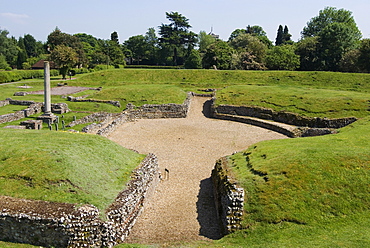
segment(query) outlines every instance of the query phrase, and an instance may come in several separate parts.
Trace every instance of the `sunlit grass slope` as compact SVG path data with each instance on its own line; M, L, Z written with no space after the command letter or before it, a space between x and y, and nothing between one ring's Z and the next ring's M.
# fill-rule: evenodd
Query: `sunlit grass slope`
M337 134L318 137L281 140L261 142L252 146L247 150L229 157L230 169L246 192L245 212L243 224L247 229L228 236L219 242L228 247L236 246L265 247L368 247L370 243L370 135L370 117L367 117L343 129Z
M349 117L353 116L359 118L364 117L370 114L370 93L366 93L350 91L327 89L319 89L306 87L288 86L283 85L275 86L238 85L228 87L217 92L217 104L224 104L253 106L257 106L269 108L279 111L298 113L303 116L314 117L323 117L332 118Z
M143 156L126 149L107 139L99 136L93 135L63 132L40 131L30 130L0 130L0 195L6 195L21 198L73 203L87 203L92 204L103 210L110 204L121 190L125 187L125 183L129 180L131 171L138 166Z

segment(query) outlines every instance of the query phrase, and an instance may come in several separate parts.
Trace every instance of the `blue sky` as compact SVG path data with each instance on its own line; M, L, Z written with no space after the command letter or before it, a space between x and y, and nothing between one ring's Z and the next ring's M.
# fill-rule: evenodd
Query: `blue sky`
M234 29L244 28L248 25L259 25L266 31L270 40L275 41L278 25L287 25L294 41L299 40L302 29L311 18L318 15L319 11L328 6L343 8L352 12L358 26L362 33L364 38L370 38L370 21L369 17L370 7L370 0L308 0L304 1L292 0L191 0L184 1L172 0L134 0L130 1L124 0L64 0L60 1L46 0L31 1L27 0L0 0L0 29L5 29L9 31L11 36L18 37L27 34L33 35L37 40L46 41L48 35L58 26L63 32L71 34L80 33L86 33L102 39L109 39L112 32L117 31L121 43L133 35L145 34L148 28L153 27L157 29L163 23L169 23L165 16L165 12L177 11L187 17L192 27L192 31L196 33L203 31L210 32L212 26L214 33L219 34L221 39L227 40Z

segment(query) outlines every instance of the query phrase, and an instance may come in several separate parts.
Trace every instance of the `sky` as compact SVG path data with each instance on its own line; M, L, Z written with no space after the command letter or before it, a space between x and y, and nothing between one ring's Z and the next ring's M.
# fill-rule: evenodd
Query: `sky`
M25 0L0 0L0 29L9 31L9 35L18 38L27 34L34 36L36 40L45 42L49 34L57 27L63 32L68 34L85 33L101 39L110 39L110 34L115 31L117 32L121 43L132 36L145 34L149 28L154 27L158 32L158 25L171 23L166 18L166 12L178 12L190 20L191 30L196 33L203 31L217 33L222 40L227 40L232 32L236 29L244 29L249 25L260 25L265 31L269 39L274 43L279 25L287 25L294 41L298 41L301 37L301 32L311 18L318 16L320 10L328 6L345 9L351 11L359 28L363 34L363 38L370 38L370 0L364 0L252 0L158 0L65 0L61 1L49 0L39 0L35 1Z

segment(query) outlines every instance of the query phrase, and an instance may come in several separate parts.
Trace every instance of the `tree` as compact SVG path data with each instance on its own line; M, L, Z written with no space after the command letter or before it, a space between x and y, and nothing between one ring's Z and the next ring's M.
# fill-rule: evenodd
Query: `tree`
M322 68L322 62L319 57L319 51L318 53L319 45L319 41L318 37L308 37L306 38L301 40L297 43L296 52L300 57L300 70L307 71L321 70Z
M233 50L229 45L228 43L220 40L210 45L206 50L202 60L203 67L207 69L213 68L213 66L215 66L219 69L224 69L226 70L231 68L231 64L232 60Z
M255 61L259 63L263 63L264 57L266 53L267 49L267 46L257 37L250 34L242 34L237 37L230 42L230 46L234 48L237 52L241 53L248 52L249 54L254 56Z
M7 63L8 64L12 66L16 64L17 57L18 55L17 42L15 38L9 38L7 37L9 33L7 30L1 30L0 28L0 55L2 55L4 56Z
M361 53L360 53L359 49L353 49L344 54L339 64L340 71L345 72L360 72L361 70L359 64L359 58Z
M158 43L159 41L154 28L149 28L145 35L145 42L146 42L148 46L147 55L147 63L150 64L156 64L158 61L158 49L159 51Z
M358 64L362 71L370 72L370 39L363 39L361 42L359 49L359 53Z
M30 34L26 34L25 36L24 34L24 44L26 52L28 57L36 57L40 55L37 50L37 42L35 38L31 35Z
M143 35L137 35L131 37L126 41L124 43L124 47L127 49L131 51L131 63L133 63L135 61L138 63L136 64L140 64L140 60L141 61L146 58L147 53L149 49L148 43Z
M57 26L56 28L53 32L48 35L47 42L48 47L51 53L57 46L63 45L63 46L72 48L77 55L77 59L76 64L78 67L86 65L88 61L86 55L84 51L84 47L79 38L75 36L65 33L61 32L61 31Z
M320 11L318 16L311 19L303 29L302 34L303 39L313 37L317 37L318 44L317 45L317 54L315 54L319 62L316 64L320 67L312 68L313 70L330 70L335 71L339 70L339 64L344 54L350 50L356 48L358 45L362 35L356 24L351 12L343 9L337 9L333 7L328 7Z
M188 69L201 69L202 67L202 62L200 54L198 50L193 49L188 57L185 62L185 68Z
M285 25L283 33L283 40L284 44L287 44L292 42L291 40L291 36L292 36L289 32L289 30L287 26L288 25Z
M118 46L119 42L118 33L115 31L111 33L111 41L112 41L116 43Z
M158 39L161 45L169 46L173 51L173 64L177 66L178 60L178 55L179 51L184 49L190 52L194 47L197 40L197 35L189 30L191 27L187 18L177 12L172 12L170 13L166 12L166 18L172 22L169 24L163 24L158 28L160 28L159 33L162 37Z
M200 31L199 36L198 34L199 44L199 51L201 52L205 52L205 51L209 45L215 43L216 41L216 40L213 36L208 34L204 31Z
M322 31L329 25L336 23L343 23L348 26L352 36L357 40L361 39L362 35L350 11L342 9L338 9L334 7L327 7L323 10L319 10L319 15L313 18L308 22L306 27L303 28L302 34L303 38L310 37L320 36Z
M281 46L276 46L271 49L268 51L265 59L267 68L273 70L294 70L298 68L300 64L300 59L299 55L296 55L294 51L295 50L293 45L279 45Z
M236 38L240 35L245 34L247 31L244 29L237 29L233 31L230 36L228 40L228 42L230 42Z
M277 30L277 35L275 43L276 46L282 45L284 42L284 33L282 25L279 25L278 32Z
M78 60L77 55L73 48L63 45L59 45L55 47L50 56L51 60L59 67L60 73L62 75L63 79L66 79L66 76L69 70L74 67Z

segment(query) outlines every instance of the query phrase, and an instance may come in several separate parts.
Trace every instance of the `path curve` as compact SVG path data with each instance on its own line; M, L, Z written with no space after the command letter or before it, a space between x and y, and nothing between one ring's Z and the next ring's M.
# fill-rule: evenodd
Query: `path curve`
M169 179L161 182L138 220L128 238L127 242L131 243L154 244L160 244L164 246L173 242L216 239L221 238L220 230L217 223L210 176L216 160L223 156L229 155L236 151L240 151L257 142L264 140L288 138L283 135L272 131L241 123L205 118L203 107L207 102L207 98L194 97L191 102L190 110L187 118L179 119L144 119L122 125L114 132L110 134L108 138L127 148L132 149L144 154L153 153L157 155L162 176L166 167L170 171Z

